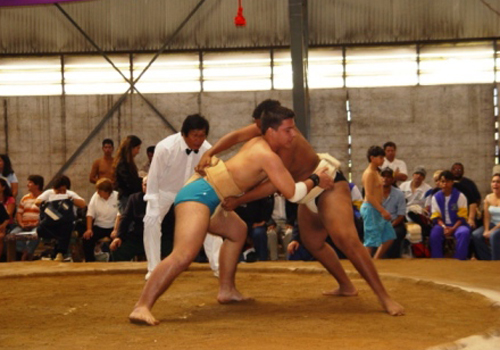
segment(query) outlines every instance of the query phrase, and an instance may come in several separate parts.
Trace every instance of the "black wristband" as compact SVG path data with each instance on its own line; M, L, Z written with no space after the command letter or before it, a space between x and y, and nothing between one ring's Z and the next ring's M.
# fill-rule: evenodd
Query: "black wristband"
M319 185L320 181L320 179L318 175L316 174L312 174L307 178L310 179L313 181L314 187Z

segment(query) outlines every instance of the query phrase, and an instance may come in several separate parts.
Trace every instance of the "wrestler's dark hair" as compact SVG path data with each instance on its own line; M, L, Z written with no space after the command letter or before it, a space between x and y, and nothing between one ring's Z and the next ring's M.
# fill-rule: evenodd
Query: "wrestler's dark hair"
M387 147L391 147L395 149L396 151L397 147L396 144L393 142L391 141L387 141L389 142L386 142L383 146L384 151Z
M66 188L68 191L71 187L71 182L69 178L65 175L61 175L55 178L54 180L53 187L53 189L58 189L64 186L66 186Z
M462 169L463 171L464 169L464 165L463 164L459 162L455 162L452 166L451 168L452 168L456 165L460 166Z
M206 133L207 137L209 133L209 123L207 119L206 118L199 114L194 114L192 115L188 115L184 121L181 130L182 135L187 136L191 130L200 130L204 129Z
M285 107L281 106L275 106L273 109L265 110L261 117L261 129L262 135L265 135L266 131L270 128L277 130L284 120L291 119L295 117L295 115L293 111Z
M114 144L113 140L109 139L111 138L107 138L102 141L102 144L103 148L106 144L110 144L114 149Z
M370 164L371 161L371 157L385 156L385 152L384 149L379 146L374 145L370 147L367 152L367 159Z
M44 180L43 176L39 175L29 175L27 180L32 182L37 186L40 191L43 190L44 184Z
M255 120L260 119L263 113L268 110L272 109L276 107L281 106L281 104L278 100L266 99L257 105L253 112L252 117Z
M441 179L443 177L448 181L453 181L455 177L454 176L452 172L448 170L444 170L446 171L441 172L438 179Z
M149 153L154 153L155 149L155 146L148 146L146 152Z

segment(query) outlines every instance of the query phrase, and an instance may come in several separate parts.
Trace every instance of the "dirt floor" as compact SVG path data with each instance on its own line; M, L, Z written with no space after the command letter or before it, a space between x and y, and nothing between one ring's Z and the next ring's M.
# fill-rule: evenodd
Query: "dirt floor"
M154 327L132 325L127 318L144 285L145 263L139 263L79 263L32 262L0 264L0 299L2 323L0 338L0 349L104 349L108 350L143 349L380 349L388 350L424 349L472 335L500 329L500 308L490 300L480 294L440 284L447 283L473 289L487 289L500 295L500 264L495 262L440 260L381 260L377 265L388 292L406 308L407 316L391 317L384 313L368 286L354 271L349 262L344 263L360 293L358 297L324 297L321 291L335 288L334 280L315 263L294 263L288 262L240 264L237 279L238 288L247 295L254 297L255 301L241 304L219 305L215 299L218 281L205 264L196 264L179 278L168 292L159 299L153 310L161 325Z

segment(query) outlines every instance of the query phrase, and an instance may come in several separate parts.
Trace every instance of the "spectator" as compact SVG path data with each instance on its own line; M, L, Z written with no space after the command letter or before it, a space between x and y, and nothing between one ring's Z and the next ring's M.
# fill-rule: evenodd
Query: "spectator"
M408 177L407 167L405 162L399 159L396 159L396 154L397 150L396 143L389 141L384 144L383 148L385 153L385 157L384 162L381 169L388 167L392 169L394 173L395 184L406 181Z
M4 154L0 154L0 170L1 176L7 180L7 183L11 190L12 195L14 199L17 197L18 191L18 180L14 171L12 167L10 159L8 155Z
M268 261L268 247L267 224L272 214L274 201L272 195L261 199L247 203L235 209L235 211L247 225L248 231L247 230L248 238L254 247L258 260L263 261Z
M404 240L406 235L406 230L404 222L406 213L406 203L403 192L397 188L393 186L394 179L393 176L393 170L390 168L384 168L381 173L383 180L383 201L382 206L391 214L391 224L396 234L396 239L387 251L384 257L389 258L401 258L401 254Z
M378 172L379 167L384 163L384 150L378 146L371 146L367 153L367 157L369 165L363 174L362 179L365 192L365 198L361 208L361 213L364 224L364 244L367 248L368 252L371 254L374 247L378 247L373 258L378 259L383 257L397 236L391 223L391 214L382 206L383 198L382 180Z
M87 229L83 236L83 246L86 262L91 262L95 261L94 251L96 243L103 238L110 238L116 219L118 212L118 193L113 190L113 185L110 179L102 178L96 182L96 191L93 195L88 206L87 215L86 217Z
M500 260L500 173L496 173L492 178L491 185L492 193L486 196L484 203L484 207L483 226L473 231L472 236L474 243L476 258L480 260Z
M113 165L114 157L113 159L114 144L112 140L108 138L102 141L102 145L103 157L95 160L92 166L89 178L90 183L95 184L99 179L103 178L107 178L113 181L114 177Z
M146 210L146 203L144 200L144 196L146 192L147 184L147 176L145 176L142 181L142 191L135 193L130 196L124 211L120 216L119 224L116 237L112 241L110 246L111 254L111 261L130 261L135 257L145 255L143 239L144 224L143 221Z
M426 169L422 166L417 166L414 171L412 180L401 183L400 188L404 195L406 200L406 219L410 222L416 222L421 228L424 236L428 236L430 232L430 228L428 220L428 212L425 211L425 197L428 191L432 189L431 186L424 182L426 177Z
M71 186L71 181L67 176L62 175L54 179L53 188L45 191L39 195L35 202L36 206L41 206L40 224L37 231L40 238L53 238L57 240L54 255L54 261L63 261L65 253L67 254L74 225L75 217L74 206L84 208L86 204L82 197L70 190Z
M5 208L9 216L9 225L7 229L8 231L13 228L14 222L14 216L16 207L15 206L15 199L12 194L11 189L8 184L7 180L4 178L0 178L0 201Z
M441 258L444 256L443 251L444 238L454 236L456 240L456 249L454 257L461 260L466 260L467 258L470 239L470 229L467 224L467 201L465 196L454 187L454 175L449 171L443 171L439 177L441 184L441 191L439 191L433 196L431 208L432 213L431 218L434 224L430 236L431 257L436 258Z
M287 260L296 261L312 261L316 260L312 254L305 248L301 241L299 228L297 224L295 224L292 231L292 235L290 243L286 246L287 252ZM331 236L327 236L325 242L331 246L337 253L338 250L334 245L330 237Z
M149 173L149 171L154 154L155 148L154 144L153 146L149 146L146 151L148 160L147 161L142 167L139 172L139 176L144 177Z
M274 193L274 201L272 214L267 226L267 237L270 260L278 260L278 241L282 242L283 249L286 251L287 247L291 240L292 236L292 230L296 222L298 205L287 200L279 193Z
M7 231L7 227L10 221L10 217L5 208L5 206L1 205L0 206L0 258L3 252L4 241Z
M430 218L431 213L431 209L432 199L435 193L436 193L441 190L441 187L440 176L443 171L444 170L436 170L433 175L433 178L435 186L427 191L425 195L425 210L429 218Z
M476 228L476 221L477 211L481 201L481 196L479 192L475 183L471 180L463 176L464 174L464 168L463 164L457 162L452 165L451 171L454 177L455 182L455 186L460 192L464 194L467 200L468 208L468 215L467 222L471 228Z
M141 139L134 135L129 135L121 144L119 148L113 164L114 170L115 188L118 192L118 199L119 201L118 206L120 213L124 210L129 196L134 193L142 191L142 181L138 174L138 171L134 159L139 153L142 142Z
M16 215L16 218L18 226L11 230L11 234L16 234L25 231L31 231L35 229L39 226L40 209L35 203L36 200L42 192L44 184L44 178L39 175L30 175L28 178L27 186L29 193L23 196L19 204ZM38 245L40 239L38 239L24 241L20 240L16 242L16 250L22 253L21 261L32 260L34 252Z

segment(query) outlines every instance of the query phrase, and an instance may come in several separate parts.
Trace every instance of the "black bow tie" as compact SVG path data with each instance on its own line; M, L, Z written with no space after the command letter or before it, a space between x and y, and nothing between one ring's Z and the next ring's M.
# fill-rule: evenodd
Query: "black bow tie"
M191 152L194 152L196 155L199 151L200 150L195 150L187 148L186 151L185 149L187 155L190 155Z

